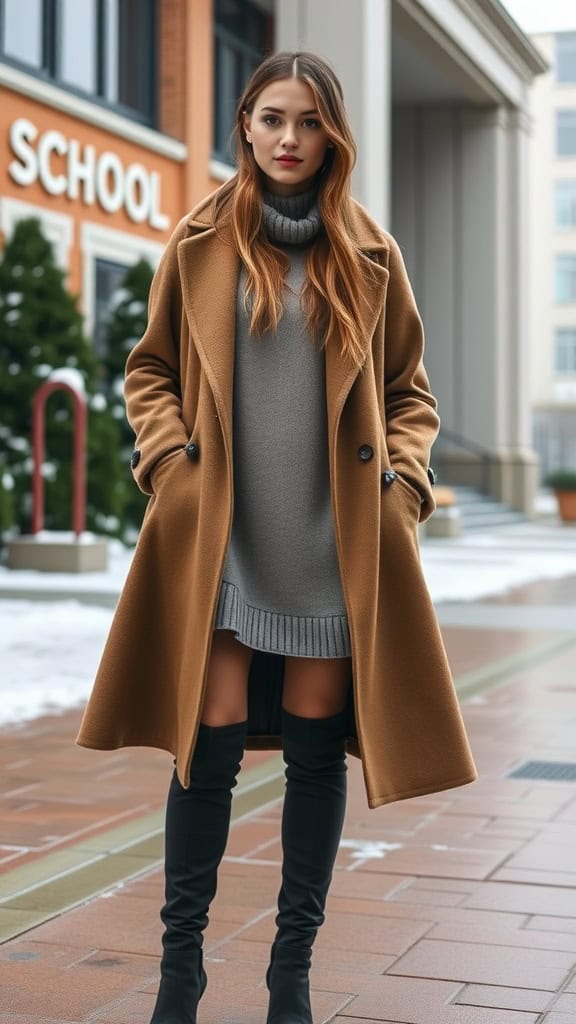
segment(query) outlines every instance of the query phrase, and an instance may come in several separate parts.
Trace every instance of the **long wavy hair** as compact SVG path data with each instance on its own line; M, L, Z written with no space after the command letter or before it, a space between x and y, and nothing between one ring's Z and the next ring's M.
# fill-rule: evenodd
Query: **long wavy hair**
M359 341L356 326L362 316L364 305L359 255L349 231L351 206L350 181L356 158L356 147L345 109L341 84L329 64L318 55L308 52L279 52L268 57L255 69L238 104L232 142L236 151L238 171L218 192L214 210L214 225L216 229L224 207L230 205L233 242L246 269L246 302L251 301L250 334L260 335L277 328L283 309L282 298L289 264L286 255L269 241L264 229L261 207L263 180L250 144L246 141L243 123L244 112L251 114L258 96L267 85L281 79L296 77L311 87L322 125L334 147L327 148L325 160L318 174L318 206L323 229L307 249L302 300L309 332L321 347L339 342L341 354L360 367L366 356Z

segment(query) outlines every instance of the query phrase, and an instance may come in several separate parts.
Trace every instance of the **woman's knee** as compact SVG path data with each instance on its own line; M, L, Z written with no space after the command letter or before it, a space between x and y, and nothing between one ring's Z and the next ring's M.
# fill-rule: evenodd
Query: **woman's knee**
M249 670L253 654L252 650L236 640L232 632L227 630L214 630L212 645L207 675L206 688L201 717L202 724L213 726L223 726L245 721L247 717L247 699Z
M350 658L338 659L315 659L287 657L286 662L283 689L283 707L293 715L313 719L325 718L338 714L346 708L352 679Z

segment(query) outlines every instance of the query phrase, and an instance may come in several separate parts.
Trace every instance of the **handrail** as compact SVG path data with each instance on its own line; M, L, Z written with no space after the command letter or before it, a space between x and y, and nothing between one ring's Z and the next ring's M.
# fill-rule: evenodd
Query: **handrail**
M481 445L476 442L466 438L459 434L441 427L438 437L435 444L444 440L457 446L479 457L481 464L481 488L482 492L489 495L491 493L490 480L490 470L493 454L490 450Z

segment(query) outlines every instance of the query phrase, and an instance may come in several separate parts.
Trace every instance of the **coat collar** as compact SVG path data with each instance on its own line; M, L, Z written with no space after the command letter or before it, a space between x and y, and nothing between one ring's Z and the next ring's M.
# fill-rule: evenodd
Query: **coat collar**
M179 243L177 250L184 306L193 340L215 400L228 454L232 459L232 411L236 298L240 261L232 242L229 228L230 216L224 211L218 223L218 231L213 227L214 193L193 210L187 222L192 233ZM368 353L375 328L383 308L388 272L385 267L388 245L385 236L361 205L352 201L350 232L361 253L360 259L364 280L365 314L358 326L364 349ZM331 437L335 436L342 408L358 373L358 368L342 357L336 345L326 348L326 386L329 430Z

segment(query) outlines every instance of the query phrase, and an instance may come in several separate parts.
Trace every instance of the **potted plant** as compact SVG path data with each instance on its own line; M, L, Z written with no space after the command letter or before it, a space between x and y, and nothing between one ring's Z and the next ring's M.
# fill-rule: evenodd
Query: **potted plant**
M549 486L555 493L557 499L559 512L561 518L563 522L576 522L576 469L559 469L547 475L544 481L545 485Z

